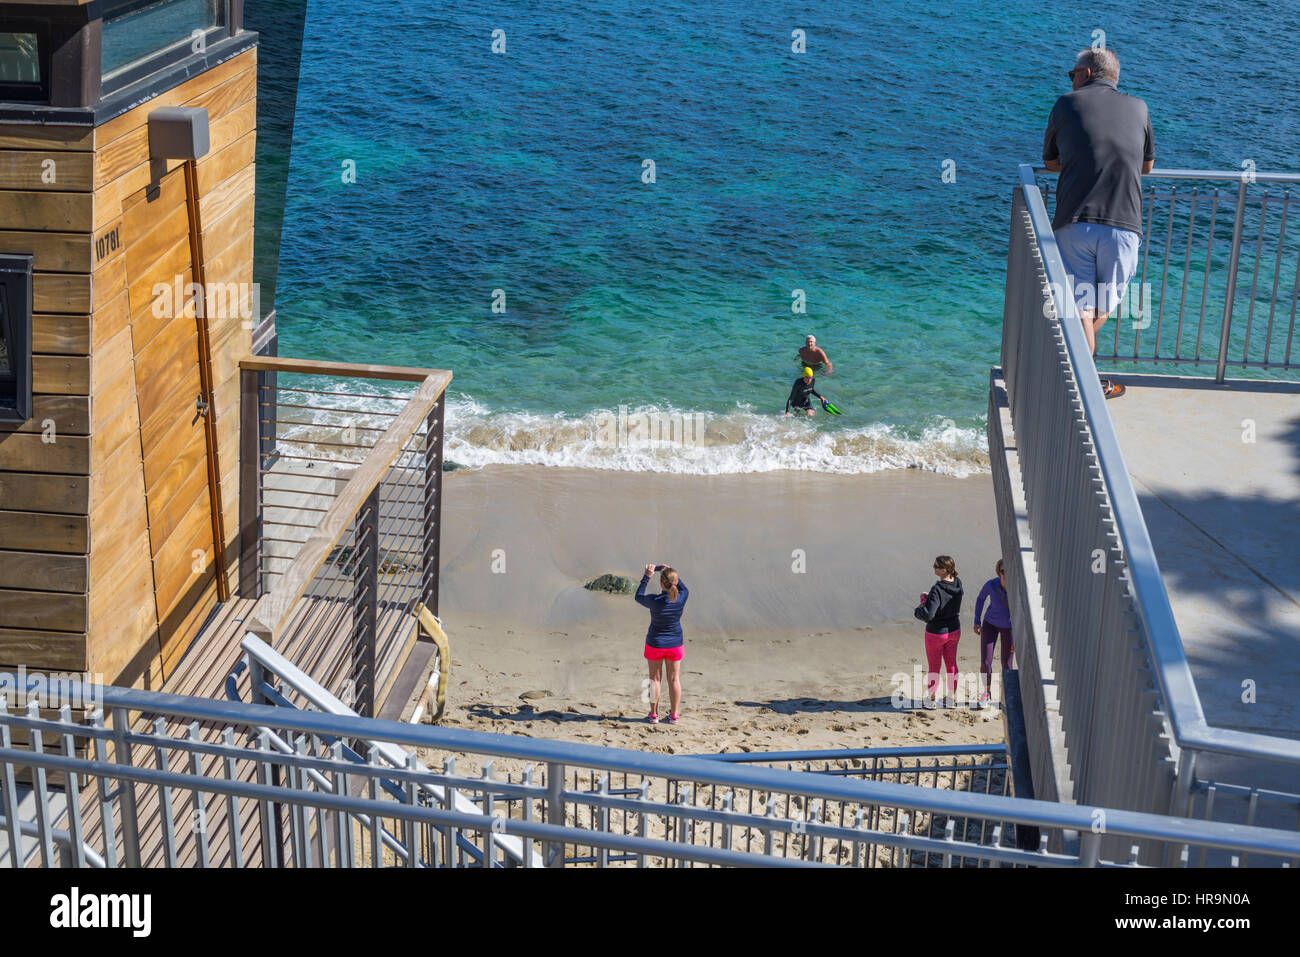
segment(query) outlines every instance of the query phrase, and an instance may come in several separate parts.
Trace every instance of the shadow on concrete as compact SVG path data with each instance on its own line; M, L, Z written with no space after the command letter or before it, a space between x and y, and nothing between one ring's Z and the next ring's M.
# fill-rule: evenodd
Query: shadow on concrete
M1174 601L1178 627L1210 723L1300 737L1300 719L1292 699L1300 684L1300 542L1300 414L1288 419L1282 433L1279 454L1289 457L1289 471L1296 481L1296 497L1282 499L1243 488L1238 495L1225 490L1225 481L1196 493L1151 490L1139 480L1137 490L1166 585ZM1247 681L1254 682L1255 705L1240 701ZM1230 694L1233 703L1221 699Z
M1213 726L1300 739L1300 543L1300 413L1287 411L1280 428L1269 431L1270 454L1275 455L1270 491L1248 484L1247 476L1210 475L1195 489L1172 482L1155 490L1135 476L1135 486L1207 720ZM1196 772L1199 779L1243 784L1295 794L1300 792L1300 768L1282 763L1201 754ZM1295 826L1295 805L1264 800L1256 812L1255 823L1290 828ZM1219 820L1245 822L1246 802L1221 789L1213 816ZM1185 429L1187 454L1194 462L1199 448L1208 455L1205 435L1196 435L1195 426ZM1300 394L1300 384L1252 383L1251 391ZM1204 793L1198 796L1194 814L1204 813ZM1278 494L1292 483L1293 494Z

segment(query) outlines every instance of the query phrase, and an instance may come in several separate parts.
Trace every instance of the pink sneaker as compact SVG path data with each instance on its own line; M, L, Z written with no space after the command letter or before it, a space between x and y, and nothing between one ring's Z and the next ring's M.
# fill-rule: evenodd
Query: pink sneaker
M647 718L647 722L651 724L655 724L659 723L659 715L653 711L648 714Z
M667 721L672 724L677 724L679 719L679 715L674 713L668 716Z

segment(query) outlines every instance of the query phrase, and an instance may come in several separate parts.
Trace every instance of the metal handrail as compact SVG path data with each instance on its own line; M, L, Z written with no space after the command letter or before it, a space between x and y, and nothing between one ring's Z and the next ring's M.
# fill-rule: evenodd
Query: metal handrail
M319 711L345 718L360 718L356 713L295 665L252 633L241 640L241 647L249 659L290 686ZM380 756L395 769L410 769L415 758L413 754L398 746L384 741L367 739L366 743L372 755ZM526 865L523 850L517 839L492 834L489 838L516 864ZM470 814L475 810L473 803L459 794L452 794L454 810ZM446 791L434 785L423 785L422 790L441 803L446 797ZM254 695L260 695L262 690L254 687ZM421 768L425 767L417 761L416 765Z
M1273 173L1248 170L1204 170L1154 169L1141 175L1145 178L1212 180L1247 182L1273 182L1293 184L1300 184L1300 174L1286 173ZM1038 175L1058 175L1059 171L1048 169L1044 167L1033 167L1033 172ZM1027 164L1021 164L1021 170Z
M1300 764L1300 741L1249 731L1212 727L1206 720L1141 509L1097 376L1092 373L1093 365L1074 299L1067 295L1055 303L1071 367L1075 368L1080 398L1113 509L1116 527L1127 561L1136 610L1145 633L1175 744L1180 748ZM1032 164L1020 164L1020 180L1033 230L1040 247L1050 295L1070 288Z
M49 834L54 843L58 844L71 856L75 838L66 830L51 828ZM103 857L82 840L80 849L89 866L98 869L105 869L107 865ZM23 836L40 837L42 833L38 825L29 821L19 820L16 827ZM9 821L4 814L0 812L0 829L8 829ZM13 861L20 857L21 848L12 848L8 849Z
M382 704L383 682L414 639L406 616L390 613L392 600L409 605L417 601L437 611L437 564L446 388L453 375L449 371L255 357L242 361L246 453L243 542L246 560L256 571L243 577L243 594L258 600L245 617L246 627L279 649L319 648L319 640L332 640L329 651L318 656L312 674L366 715ZM370 413L321 405L305 406L327 414L325 423L295 423L306 430L284 430L274 410L280 405L264 393L301 390L282 381L285 375L392 381L415 386L380 398L394 408L381 423L367 422L360 442L347 431ZM383 540L410 553L395 577L385 563ZM329 465L313 476L303 470L320 463ZM309 596L319 614L303 614ZM346 553L351 557L342 565L335 556ZM330 393L362 399L350 391ZM335 484L326 490L319 486L328 479Z
M781 769L743 766L695 757L665 755L556 740L532 739L518 736L198 698L127 688L98 687L105 708L243 727L264 725L323 738L378 739L410 748L465 752L500 758L511 758L554 766L575 766L830 800L901 807L955 817L982 817L1009 823L1081 831L1085 837L1096 837L1097 811L1104 811L1105 834L1300 858L1300 833L1247 825L925 787L836 777ZM0 749L0 764L11 763L109 776L162 786L187 786L185 774L13 749ZM437 824L483 829L483 817L403 805L401 812ZM285 797L282 790L211 777L211 791L273 801ZM302 804L368 813L377 810L373 804L314 792L302 794ZM53 720L0 714L0 721L38 732L58 723ZM553 835L511 819L498 825L509 835L553 839ZM47 697L47 679L42 675L27 675L27 694ZM628 840L611 834L569 830L580 836L576 842ZM111 732L85 726L77 734L95 738ZM562 791L564 798L593 797ZM648 853L662 852L662 842Z
M1218 187L1203 198L1210 208L1210 230L1207 236L1201 304L1193 354L1185 355L1182 350L1193 345L1183 341L1183 318L1193 237L1192 226L1200 197L1196 188L1180 196L1172 182L1165 192L1150 191L1151 206L1144 214L1143 244L1149 246L1142 256L1141 302L1147 301L1146 269L1152 241L1162 248L1165 261L1160 270L1160 303L1149 356L1138 349L1141 332L1149 323L1135 324L1131 355L1120 353L1121 322L1114 325L1114 352L1098 353L1097 358L1109 362L1144 362L1200 365L1214 363L1214 382L1225 383L1229 363L1244 368L1295 370L1300 365L1293 361L1292 346L1296 330L1295 299L1300 290L1300 262L1290 296L1290 310L1279 296L1288 208L1297 201L1290 188L1300 183L1300 174L1243 170L1152 170L1142 178L1181 181L1205 181L1236 184L1227 267L1223 274L1223 307L1219 322L1217 355L1202 357L1201 350L1214 241L1215 218L1220 200ZM1169 274L1176 198L1190 199L1185 258L1180 271L1182 292L1177 304L1172 355L1161 355L1163 317L1165 310L1165 284ZM1238 274L1245 251L1246 211L1251 197L1249 188L1256 183L1266 187L1258 198L1259 224L1250 289L1249 306L1239 360L1230 360L1234 313L1238 305ZM1262 353L1252 358L1251 334L1261 267L1266 271L1271 257L1274 269ZM1262 257L1269 205L1282 210L1277 230L1275 254ZM1170 201L1163 246L1152 230L1157 202ZM1274 359L1273 314L1280 301L1284 303L1284 316L1276 344L1284 352L1280 359ZM1269 185L1285 187L1282 197L1269 197ZM1034 175L1050 176L1059 172L1035 166Z
M395 805L323 791L288 790L284 787L211 777L210 793L273 803L291 793L301 805L325 811L346 812L357 817L399 813L403 819L441 827L496 833L557 843L590 844L597 841L606 848L650 856L663 853L664 842L607 832L598 834L579 828L451 811L419 805ZM106 761L72 758L54 753L40 753L0 748L0 763L22 763L51 771L115 777L123 781L162 788L186 785L186 774ZM753 865L756 855L744 852L685 845L674 851L683 860L727 866ZM1276 850L1268 834L1258 827L1245 830L1259 832L1263 843L1257 846L1249 833L1221 844L1210 841L1197 843L1290 856L1300 853L1300 839L1295 849ZM778 858L762 859L771 866L801 867L818 866L815 862Z
M1008 748L1003 744L988 745L965 745L886 747L853 749L815 750L768 752L727 752L691 755L700 758L730 763L781 762L797 763L813 761L850 760L860 758L899 758L972 756L1000 755L1005 758Z
M283 575L276 589L260 598L250 615L250 627L266 637L276 635L295 613L295 606L305 593L314 575L348 529L349 524L388 471L392 463L441 397L452 377L449 371L435 370L421 374L419 387L406 403L398 417L369 450L316 527L326 529L324 534L310 537ZM358 375L366 375L365 367L359 367ZM262 365L249 364L249 368L263 369Z

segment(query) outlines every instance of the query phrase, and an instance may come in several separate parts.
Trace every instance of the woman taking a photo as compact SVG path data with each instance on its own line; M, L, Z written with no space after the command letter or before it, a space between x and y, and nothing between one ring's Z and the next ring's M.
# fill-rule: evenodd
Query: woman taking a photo
M960 636L959 615L963 592L961 580L957 576L954 559L950 556L940 555L934 561L933 569L938 579L927 594L922 594L920 603L913 613L916 618L926 623L925 644L928 667L927 688L929 700L937 703L938 672L941 659L947 673L947 697L951 697L955 706L957 646Z
M678 723L681 697L680 671L684 645L684 638L680 621L689 593L687 588L673 568L662 564L646 564L635 598L638 603L650 609L651 619L645 642L644 656L648 663L651 698L651 710L647 717L648 723L655 724L659 721L658 707L661 688L660 679L661 669L666 668L670 694L671 710L668 716L668 723ZM646 596L646 589L652 572L660 572L661 594Z

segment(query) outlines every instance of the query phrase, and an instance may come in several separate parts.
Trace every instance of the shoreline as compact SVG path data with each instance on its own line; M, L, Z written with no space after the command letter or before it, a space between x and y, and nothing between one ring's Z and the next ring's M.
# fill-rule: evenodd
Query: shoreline
M855 416L847 422L821 415L816 419L759 412L745 404L725 411L702 411L670 406L624 404L573 415L487 408L469 395L449 398L445 460L471 470L501 465L704 476L747 475L792 472L863 475L886 471L916 469L959 478L989 473L985 423L981 417L963 427L950 419L909 427Z

